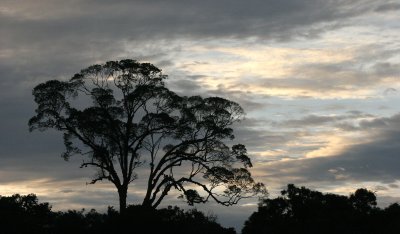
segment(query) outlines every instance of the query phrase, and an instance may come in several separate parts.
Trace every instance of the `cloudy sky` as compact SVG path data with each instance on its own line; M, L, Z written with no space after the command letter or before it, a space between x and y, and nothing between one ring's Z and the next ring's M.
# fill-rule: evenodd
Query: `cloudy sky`
M79 169L79 158L64 163L59 154L64 150L61 134L51 131L29 133L27 123L35 108L31 92L34 86L49 79L65 80L88 65L127 58L153 63L169 75L168 87L181 94L225 97L241 104L247 113L245 120L235 127L237 141L246 145L252 156L254 165L252 172L256 178L266 184L272 198L289 182L326 192L332 192L347 195L357 188L364 187L376 191L382 206L400 199L400 3L396 0L292 0L288 1L260 0L179 1L83 0L60 1L56 0L0 0L0 190L2 195L36 193L40 200L50 202L54 209L92 207L103 210L109 205L117 206L117 193L109 184L86 185L93 171ZM218 215L222 225L239 227L256 208L255 201L250 199L235 207L221 208L211 204L199 208ZM140 182L131 184L129 202L139 201L142 194ZM165 203L184 205L171 196Z

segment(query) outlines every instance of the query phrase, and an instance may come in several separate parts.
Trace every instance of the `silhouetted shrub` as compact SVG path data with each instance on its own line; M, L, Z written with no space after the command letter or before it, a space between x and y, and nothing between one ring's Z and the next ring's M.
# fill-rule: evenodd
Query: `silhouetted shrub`
M93 209L88 212L84 209L78 211L74 210L52 212L48 203L39 203L36 195L32 194L24 196L17 194L9 197L3 196L0 197L0 234L7 234L41 233L46 234L81 234L138 233L184 233L197 234L210 233L227 234L236 233L233 228L225 228L216 222L216 218L212 216L207 216L203 213L195 209L185 211L177 207L170 207L163 209L157 209L146 208L142 206L129 206L123 214L119 214L113 207L109 207L106 213L102 214Z
M212 216L207 216L203 213L195 209L192 209L185 211L175 206L176 207L169 206L168 208L158 209L154 209L137 205L133 206L128 206L125 212L120 219L121 224L118 226L121 231L133 226L137 229L146 231L142 233L182 233L199 234L210 233L227 234L236 233L233 228L225 228L216 222L216 218Z
M351 234L364 233L399 233L400 206L396 203L383 210L376 207L376 196L373 192L362 188L355 191L350 197L332 194L323 194L317 191L313 191L304 187L299 188L289 183L287 189L283 190L280 197L273 199L266 199L260 202L257 212L254 212L245 223L242 234L259 233L269 233L273 234L290 233L347 233Z
M3 196L0 197L0 233L46 233L47 229L52 217L51 208L48 203L38 203L37 195L31 194L24 196L18 195L20 194L16 194L9 197Z

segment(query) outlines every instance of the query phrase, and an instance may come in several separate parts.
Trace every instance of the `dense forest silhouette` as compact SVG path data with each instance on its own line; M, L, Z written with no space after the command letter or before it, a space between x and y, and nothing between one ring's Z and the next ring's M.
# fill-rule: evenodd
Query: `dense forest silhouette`
M23 195L16 194L11 196L0 196L0 233L72 233L76 234L85 233L179 233L203 234L207 233L230 234L237 233L233 228L225 228L218 223L215 216L206 215L202 212L195 209L185 210L175 206L159 209L151 208L140 205L131 205L121 214L112 207L108 207L107 213L100 213L93 209L88 211L84 209L80 210L54 211L49 203L41 203L35 194ZM259 233L376 233L399 233L400 227L400 206L397 202L385 208L377 207L377 197L373 192L363 188L358 189L349 196L326 194L303 187L297 187L290 183L278 198L260 200L258 211L254 212L246 221L242 230L242 234Z
M375 193L364 188L357 189L354 193L349 196L345 196L333 194L324 194L318 191L314 191L304 187L297 187L293 184L289 184L286 189L281 192L281 196L273 199L265 199L260 202L257 213L256 211L248 218L242 231L243 234L258 233L284 234L293 233L318 233L363 234L372 233L376 234L381 233L400 233L400 205L395 203L383 209L377 206L377 198Z
M11 196L0 196L0 233L6 234L10 233L43 233L72 234L133 233L188 233L197 234L210 233L229 234L236 233L233 228L224 228L217 222L215 216L206 215L200 211L193 209L185 211L177 207L170 206L167 208L157 209L145 207L141 205L129 205L122 215L112 207L108 207L107 213L100 213L93 209L88 211L84 210L52 211L50 203L40 203L36 195L33 194L25 195L16 194Z

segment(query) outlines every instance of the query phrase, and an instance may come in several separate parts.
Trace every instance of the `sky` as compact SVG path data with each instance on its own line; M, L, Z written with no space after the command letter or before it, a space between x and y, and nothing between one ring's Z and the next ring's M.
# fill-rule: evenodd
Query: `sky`
M239 103L247 113L245 119L234 127L235 141L246 145L254 165L251 171L256 180L265 183L271 197L275 197L289 182L321 191L347 195L362 187L375 191L382 207L400 200L400 3L396 0L292 0L288 1L258 0L181 1L81 0L0 0L0 195L35 193L41 201L51 202L53 209L79 209L83 207L105 210L108 205L118 206L117 193L109 183L86 185L94 171L79 169L80 160L79 156L65 163L60 156L64 149L61 133L52 131L28 133L28 121L34 114L35 106L31 92L36 85L51 79L67 80L82 69L94 64L129 58L152 63L163 70L169 77L166 83L168 88L183 95L221 96ZM197 208L218 216L218 221L225 226L233 226L239 230L249 215L257 209L257 199L249 199L233 207L225 208L212 203ZM143 194L143 188L139 180L132 183L129 192L129 203L139 202ZM169 196L162 205L175 204L185 208L185 203Z

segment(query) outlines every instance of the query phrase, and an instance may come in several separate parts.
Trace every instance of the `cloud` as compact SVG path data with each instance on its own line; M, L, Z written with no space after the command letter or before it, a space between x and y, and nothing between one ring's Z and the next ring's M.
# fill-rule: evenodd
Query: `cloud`
M366 180L389 183L385 188L396 189L399 174L396 170L399 134L399 116L388 117L396 108L398 99L394 90L399 90L399 53L397 24L399 4L395 1L354 0L303 0L281 1L267 0L177 1L79 0L65 1L43 0L39 1L3 0L0 7L0 118L2 122L0 126L0 172L3 192L35 192L58 207L78 208L117 203L115 189L101 184L85 187L94 171L79 169L80 158L76 157L67 163L59 157L64 148L61 136L53 131L28 133L27 121L35 113L31 91L34 86L49 79L67 79L81 69L93 64L126 58L132 58L153 63L169 75L168 88L185 95L221 96L240 103L248 113L246 120L235 126L236 142L244 143L253 157L254 174L269 186L291 183L313 183L317 187L325 182L333 186ZM135 202L143 188L143 181L137 180L132 185L131 202ZM240 217L250 214L250 208L230 220L226 217L224 223L239 223ZM176 197L172 196L165 203L176 204ZM232 212L219 209L224 216ZM358 112L344 112L348 110L361 110ZM387 109L375 109L384 105Z
M316 126L323 126L327 127L331 124L338 124L343 121L346 120L355 120L359 119L370 118L374 116L372 115L357 111L349 111L348 114L342 115L332 115L326 116L316 115L314 114L305 116L300 119L293 119L274 123L275 125L280 126L292 128L304 128Z
M179 67L182 74L193 76L202 76L202 79L190 81L198 84L204 89L221 91L225 89L230 91L228 95L237 92L266 97L326 99L364 99L374 97L381 97L386 89L390 88L395 89L400 87L398 76L400 70L395 61L397 57L397 49L390 43L382 45L375 43L360 41L359 45L343 48L341 43L335 44L322 48L296 48L289 44L279 47L273 47L262 44L249 45L239 48L229 45L221 45L197 46L185 48L185 52L193 55L195 59L207 57L211 58L205 63L192 63ZM315 41L321 43L323 39Z
M306 158L278 161L266 163L257 169L258 173L264 174L266 181L269 177L274 178L279 178L282 182L315 183L324 182L341 183L353 181L355 183L364 181L371 181L385 183L393 183L400 179L400 173L397 166L400 162L400 158L398 152L400 152L400 113L391 117L372 120L362 126L368 131L367 139L365 143L354 144L343 151L330 157ZM381 121L387 124L376 124Z
M379 12L396 11L400 10L400 4L398 3L392 2L388 2L390 3L383 4L377 7L376 7L375 11Z
M379 7L388 5L374 1L326 1L320 0L300 1L217 1L167 1L116 1L111 4L106 1L52 1L28 2L16 1L5 1L0 11L0 18L4 26L0 28L2 49L0 49L0 87L3 91L0 95L5 96L30 91L34 85L51 78L66 79L81 69L90 65L114 59L131 58L152 62L173 75L177 74L177 70L181 69L181 76L206 76L207 79L198 80L184 79L175 86L179 89L190 87L218 90L221 82L213 81L217 77L226 79L228 74L233 76L225 87L248 92L253 89L253 94L266 96L275 95L290 97L316 97L327 91L335 91L336 96L346 97L354 93L355 88L362 88L355 93L364 97L371 94L366 86L378 84L388 76L398 74L397 63L381 61L375 65L376 75L356 69L364 64L354 63L354 67L343 66L349 61L343 61L349 51L342 50L333 57L331 51L305 50L300 49L288 51L288 47L274 53L274 47L260 49L254 45L297 38L333 30L329 25L340 25L355 17L365 17ZM215 64L218 68L212 67L208 58L194 59L190 55L201 53L193 49L196 45L207 44L221 46L223 39L231 42L233 48L237 48L238 43L253 44L253 50L233 51L220 51L220 56ZM304 66L288 66L287 62L300 61L304 56L311 58L319 58L319 62L302 61ZM251 55L257 52L258 59L270 54L275 55L268 61L255 61ZM214 74L204 74L204 70L217 71L222 67L232 70L224 69ZM274 70L289 73L277 80L278 74L274 74ZM245 98L244 103L257 108L258 103L250 102L249 98ZM237 60L235 63L222 63L227 60L232 60L235 55ZM238 76L257 81L236 80ZM208 48L215 58L216 48ZM9 93L15 87L21 88L19 92ZM372 53L363 57L378 56ZM299 53L303 55L291 60ZM286 65L279 67L279 61ZM387 84L396 80L388 79ZM208 87L204 86L211 83L215 85ZM203 70L193 71L203 66Z
M176 0L166 2L162 1L129 1L123 0L115 1L111 4L106 1L76 1L68 2L47 0L35 3L16 1L6 1L1 11L3 22L7 22L7 29L25 27L30 30L25 32L19 31L13 35L7 35L8 39L30 40L16 37L30 34L36 42L49 37L58 40L66 36L70 37L76 35L84 39L89 37L104 38L116 37L139 38L143 39L154 36L166 38L181 37L246 37L257 36L273 38L288 38L299 35L309 35L324 29L317 24L326 23L335 23L344 19L368 13L380 7L387 8L388 4L380 4L373 1L348 1L338 0L334 1L312 0L307 1L301 0L279 2L271 0L267 1L254 0L248 1L196 1L192 0L183 2ZM311 32L307 32L308 27L315 25ZM54 34L56 27L61 34Z

